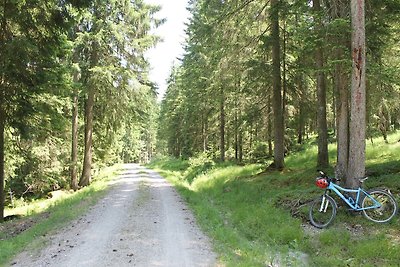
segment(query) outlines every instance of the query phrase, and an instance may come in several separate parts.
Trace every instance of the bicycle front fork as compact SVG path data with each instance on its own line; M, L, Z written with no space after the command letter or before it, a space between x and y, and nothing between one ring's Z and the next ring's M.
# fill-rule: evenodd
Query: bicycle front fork
M322 197L322 201L320 207L319 212L323 212L325 213L328 207L329 201L327 199L325 193Z

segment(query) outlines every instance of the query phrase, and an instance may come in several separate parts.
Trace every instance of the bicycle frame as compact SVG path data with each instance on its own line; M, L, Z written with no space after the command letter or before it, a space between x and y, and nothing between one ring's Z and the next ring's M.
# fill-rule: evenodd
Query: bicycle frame
M329 185L325 191L330 190L334 192L352 209L356 211L358 211L370 209L375 209L381 207L381 204L364 190L360 187L357 189L350 189L344 188L330 181ZM374 205L366 207L362 208L359 202L361 199L362 194L363 194L367 197L372 200L373 204ZM341 193L343 192L352 193L356 193L356 199L348 198Z

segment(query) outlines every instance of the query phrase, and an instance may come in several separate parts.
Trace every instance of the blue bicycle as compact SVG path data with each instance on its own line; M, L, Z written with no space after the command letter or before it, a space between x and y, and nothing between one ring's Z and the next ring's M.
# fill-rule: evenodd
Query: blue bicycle
M397 205L396 201L390 192L380 189L374 189L366 191L360 187L356 189L350 189L344 188L336 184L340 179L329 177L323 172L319 170L320 176L316 178L316 185L325 190L324 194L316 199L312 204L309 211L309 218L312 225L318 228L325 228L332 222L336 215L337 207L337 203L328 193L333 192L338 196L354 211L362 212L365 217L373 222L382 223L388 222L396 215L397 209ZM362 184L367 178L360 179L360 184ZM351 193L354 197L349 196L345 193Z

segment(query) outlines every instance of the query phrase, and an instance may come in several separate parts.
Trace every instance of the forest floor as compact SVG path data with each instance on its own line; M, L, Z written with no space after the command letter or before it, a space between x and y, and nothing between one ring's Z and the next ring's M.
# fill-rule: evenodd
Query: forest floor
M47 234L41 237L10 262L11 266L215 266L217 261L209 240L199 229L192 214L174 188L163 178L155 172L134 164L125 165L125 169L118 179L113 182L108 193L94 206L87 213L56 232Z

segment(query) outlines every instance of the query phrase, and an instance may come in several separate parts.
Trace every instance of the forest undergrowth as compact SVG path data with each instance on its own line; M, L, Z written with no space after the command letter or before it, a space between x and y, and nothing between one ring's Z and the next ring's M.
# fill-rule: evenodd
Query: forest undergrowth
M240 166L228 163L221 164L212 162L203 157L184 160L164 158L153 161L150 166L174 183L182 195L193 209L201 226L213 239L215 249L220 255L221 261L228 266L397 266L400 261L400 229L398 216L388 224L378 224L370 222L360 214L351 212L339 201L338 213L332 225L325 229L317 229L310 225L307 218L309 203L323 192L313 184L317 175L315 164L318 151L315 146L309 145L303 150L288 156L285 160L286 166L283 171L265 171L267 165L255 164ZM400 195L400 133L390 135L387 143L379 138L367 142L367 174L370 178L365 184L365 188L382 187L389 188L399 202ZM330 165L334 165L336 152L333 143L330 147ZM333 168L326 170L329 175L333 175Z

